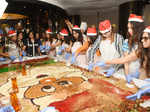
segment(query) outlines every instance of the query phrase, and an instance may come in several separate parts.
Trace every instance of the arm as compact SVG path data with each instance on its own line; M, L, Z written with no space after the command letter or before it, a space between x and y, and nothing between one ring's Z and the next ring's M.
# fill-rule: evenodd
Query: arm
M126 75L129 74L129 63L126 63L124 64L125 72ZM128 52L124 53L124 57L125 57L129 54L127 53Z
M76 53L75 51L75 56L78 56L80 52L81 54L82 51L86 51L88 49L89 45L88 41L87 41L85 42L84 42L83 46L77 49Z
M100 50L98 48L96 51L96 55L99 56L101 56Z
M119 58L106 61L105 63L108 64L123 64L133 61L137 60L138 58L135 51L133 52L132 52L128 55L124 57Z
M73 26L69 20L65 20L66 25L67 25L70 32L72 35L72 30Z
M9 57L8 53L0 53L0 56Z

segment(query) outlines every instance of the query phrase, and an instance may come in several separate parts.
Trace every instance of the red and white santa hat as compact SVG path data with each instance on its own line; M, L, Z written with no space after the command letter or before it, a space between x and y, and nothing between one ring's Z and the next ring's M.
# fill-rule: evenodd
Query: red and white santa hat
M52 34L52 33L51 29L47 29L49 30L46 30L47 35L48 34Z
M135 14L130 14L129 18L128 19L129 22L133 21L136 22L144 22L144 21L142 17L143 16L139 16Z
M97 34L96 28L90 28L90 26L87 30L87 36L96 36Z
M110 31L112 27L111 28L111 24L109 20L105 20L99 23L99 29L100 33L105 33Z
M60 35L64 36L68 36L68 31L66 29L62 29L60 33Z
M8 33L8 37L11 37L16 35L17 34L15 30L9 30Z
M71 29L76 30L80 30L80 27L77 25L76 25Z
M145 28L143 32L145 32L150 33L150 26L149 26Z

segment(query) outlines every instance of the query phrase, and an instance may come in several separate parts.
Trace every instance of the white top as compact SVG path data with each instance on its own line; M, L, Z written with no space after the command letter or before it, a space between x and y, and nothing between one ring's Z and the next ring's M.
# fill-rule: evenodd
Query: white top
M10 56L20 57L19 56L19 49L16 44L17 43L12 42L10 43L9 43L8 47L9 45L8 54Z
M77 49L81 47L83 45L79 42L75 42L72 47L71 50L72 53L75 53Z
M99 48L100 48L101 55L101 59L104 61L109 60L120 57L119 53L117 51L115 46L115 42L111 43L111 40L103 40L103 42L102 40Z
M140 65L140 59L138 59L129 63L129 74L135 73L138 69L139 71ZM138 50L138 45L136 43L129 53L134 52L137 48ZM128 42L128 39L125 40Z

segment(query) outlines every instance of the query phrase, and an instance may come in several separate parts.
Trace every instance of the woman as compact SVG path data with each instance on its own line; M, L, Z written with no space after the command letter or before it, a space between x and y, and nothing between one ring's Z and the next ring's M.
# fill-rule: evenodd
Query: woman
M130 14L128 21L128 29L127 38L129 39L126 39L123 45L124 56L128 55L129 53L133 52L138 48L138 44L140 41L141 33L143 32L144 28L144 21L141 16L138 16L134 14ZM139 60L135 60L137 61L133 61L129 63L124 64L125 66L125 74L127 75L136 74L135 77L138 78L139 76L139 70L138 72L140 65L140 64ZM129 80L128 83L130 82Z
M143 20L141 16L138 16L134 14L131 14L128 20L128 32L127 37L129 38L125 40L123 46L124 56L126 56L130 54L131 52L135 52L138 47L138 43L140 42L140 38L143 30L144 28L144 24ZM123 63L121 64L124 64L126 77L128 83L132 82L131 81L130 78L131 80L130 76L137 78L139 77L139 70L140 64L139 60L134 60L136 61L133 61L129 63L125 63L125 64ZM99 62L99 67L100 65L102 66L101 64ZM106 60L105 60L106 62L108 61ZM118 62L117 64L119 64Z
M46 38L42 43L42 45L40 45L40 50L41 54L45 55L49 54L49 51L51 47L52 41L52 37L51 36L52 32L51 29L49 29L45 31L46 33Z
M77 50L83 46L85 42L83 39L83 37L79 27L76 25L75 25L72 30L73 32L73 38L74 38L71 50L72 54L71 64L74 64L81 67L85 68L87 66L86 57L85 53L81 54L83 53L77 54L79 55L76 54Z
M23 36L23 32L21 31L20 30L17 34L17 44L19 47L21 51L23 56L27 55L26 54L25 52L26 50L25 41Z
M65 56L67 52L70 52L65 50L70 48L70 43L71 45L70 41L71 42L68 31L66 29L62 29L58 35L58 40L54 46L53 44L53 48L55 45L56 51L56 57L55 61L59 61L57 60L62 61L66 60L65 59Z
M86 54L87 58L88 58L90 54L89 54L92 47L93 47L95 40L96 42L97 37L97 33L96 28L88 28L87 32L88 46L88 51L87 49ZM99 59L100 55L101 55L99 50L97 50L95 56L94 57L94 61L97 61Z
M101 22L100 21L99 28L100 32L102 36L99 36L96 41L95 41L93 46L90 50L89 53L90 51L88 59L89 65L89 70L91 70L95 67L100 66L97 64L93 64L94 62L94 56L96 52L96 50L99 50L101 55L99 61L105 61L109 59L112 59L120 57L123 55L122 46L124 40L122 36L117 33L115 33L112 31L112 27L110 22L109 20L105 20ZM119 68L123 66L119 65L110 65L112 66L108 66L101 68L100 67L98 72L103 73L101 72L107 71L107 72L106 76L108 77L112 75L116 70L118 75L119 73L119 75L123 73L123 70Z
M10 39L8 46L8 55L13 62L16 58L19 58L20 54L20 49L18 45L17 44L17 33L15 31L15 29L14 31L11 27L8 33L8 36Z
M30 31L28 37L27 42L27 46L26 44L27 48L27 55L31 57L40 55L40 50L39 46L40 46L38 42L34 37L34 32L32 31Z
M138 49L132 52L128 55L124 57L116 59L110 60L105 62L105 64L122 64L134 61L138 59L140 59L140 67L143 68L144 68L146 74L147 74L145 78L148 77L149 77L150 73L150 64L148 62L150 61L150 57L149 52L150 54L149 50L150 52L150 25L149 27L145 27L147 28L143 31L142 38L140 38L142 43L139 42L138 45ZM142 76L141 77L142 79Z
M138 43L138 49L135 51L131 53L125 57L120 58L104 62L107 64L120 64L134 61L138 59L140 59L140 63L142 70L143 68L146 75L144 77L143 74L145 73L142 73L142 77L140 78L145 79L149 77L150 77L150 63L149 65L150 59L150 26L148 26L148 28L147 26L143 32L142 37L141 39L140 37L141 41L141 42ZM137 83L135 83L140 89L136 94L129 96L126 97L129 99L133 99L134 101L137 97L138 99L144 94L150 92L150 82L149 82L150 80L148 79L142 82L143 83L146 85L141 85L143 86L137 84L140 80L133 79L134 81L134 82L136 81Z

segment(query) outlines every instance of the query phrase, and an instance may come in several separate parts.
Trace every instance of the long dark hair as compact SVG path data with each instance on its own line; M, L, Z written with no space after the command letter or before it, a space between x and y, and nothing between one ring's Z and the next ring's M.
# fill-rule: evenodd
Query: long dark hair
M144 68L147 74L148 77L150 77L149 73L150 74L150 63L149 63L150 62L150 48L144 48L142 42L139 43L139 52L138 52L138 56L140 58L140 61L141 61L141 67ZM148 33L148 35L150 39L150 33ZM142 36L141 36L142 37ZM141 38L142 39L142 38Z
M90 42L89 40L89 45L95 44L94 43L97 38L97 36L89 36Z
M78 39L76 39L74 38L75 41L78 41L82 43L83 45L83 38L82 34L80 30L72 30L74 31L79 34L79 35Z
M135 43L138 44L141 40L140 39L143 31L145 27L144 22L132 22L134 21L130 22L132 26L133 31L133 35L132 36L128 33L130 32L127 32L127 37L129 41L128 41L130 49L131 48L133 47Z
M51 37L47 38L47 35L45 39L46 41L50 41L51 44L53 40L53 35L51 34L47 34Z
M64 42L69 45L70 45L71 40L71 36L64 36Z

